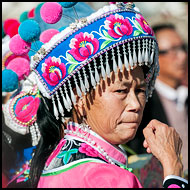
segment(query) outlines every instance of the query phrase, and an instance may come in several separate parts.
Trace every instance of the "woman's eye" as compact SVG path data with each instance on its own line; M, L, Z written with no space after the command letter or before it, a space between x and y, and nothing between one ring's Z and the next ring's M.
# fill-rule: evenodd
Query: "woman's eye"
M127 93L127 89L119 89L114 92L121 93L125 93L126 94Z
M142 93L140 92L144 93L147 91L144 89L137 89L136 92L138 93Z

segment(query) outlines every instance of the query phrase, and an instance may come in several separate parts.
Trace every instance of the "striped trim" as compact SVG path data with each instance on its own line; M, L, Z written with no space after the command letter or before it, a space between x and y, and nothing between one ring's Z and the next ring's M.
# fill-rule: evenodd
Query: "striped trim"
M74 161L66 165L53 169L47 171L43 171L43 172L41 176L42 177L48 176L57 175L61 173L65 172L74 168L78 166L83 164L92 162L99 163L107 163L105 162L97 159L89 158L84 158L86 159L82 159L75 161Z

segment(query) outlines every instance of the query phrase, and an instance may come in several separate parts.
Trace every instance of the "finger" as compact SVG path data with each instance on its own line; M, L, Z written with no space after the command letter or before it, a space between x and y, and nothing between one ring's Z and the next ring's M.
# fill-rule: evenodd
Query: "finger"
M149 147L146 149L147 153L152 153L150 148Z
M144 148L148 148L148 144L146 140L146 138L143 143Z

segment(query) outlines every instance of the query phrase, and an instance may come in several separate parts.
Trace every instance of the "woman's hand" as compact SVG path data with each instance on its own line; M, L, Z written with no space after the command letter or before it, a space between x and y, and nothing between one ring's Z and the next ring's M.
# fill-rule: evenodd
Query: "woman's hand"
M143 133L145 137L145 140L143 144L145 148L146 148L148 153L152 153L161 163L163 167L164 171L164 178L168 175L172 175L181 176L183 171L183 166L180 159L181 150L182 144L182 140L181 140L179 135L173 127L169 127L169 126L156 120L151 120L149 124L144 128Z

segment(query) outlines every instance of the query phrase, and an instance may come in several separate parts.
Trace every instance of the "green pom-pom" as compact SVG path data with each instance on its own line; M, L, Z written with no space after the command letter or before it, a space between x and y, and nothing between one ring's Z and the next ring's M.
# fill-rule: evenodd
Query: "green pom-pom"
M20 16L19 21L22 22L23 22L28 19L28 11L23 12Z

